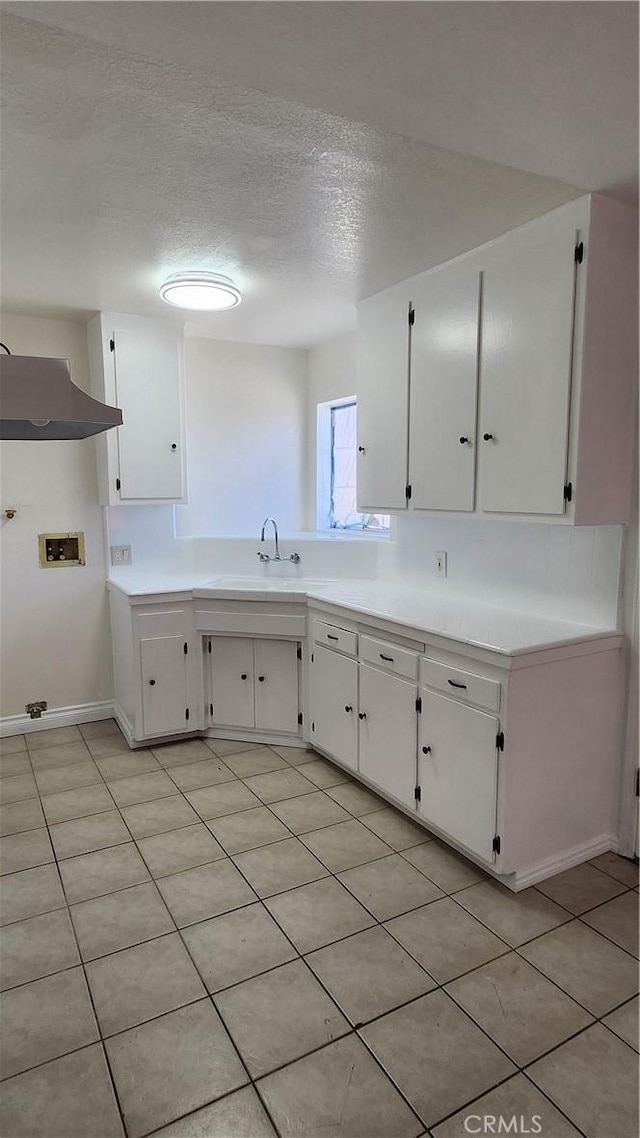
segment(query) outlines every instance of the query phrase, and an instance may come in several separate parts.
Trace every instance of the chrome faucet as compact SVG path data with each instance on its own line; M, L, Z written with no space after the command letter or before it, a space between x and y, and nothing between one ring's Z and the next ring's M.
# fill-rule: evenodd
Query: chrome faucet
M294 553L285 558L281 557L279 549L279 539L277 523L273 517L270 516L265 519L262 526L260 539L261 543L265 543L265 531L269 523L273 524L275 544L275 556L271 557L269 554L259 551L257 555L262 563L267 563L271 561L289 561L295 564L299 564L301 559L299 553Z

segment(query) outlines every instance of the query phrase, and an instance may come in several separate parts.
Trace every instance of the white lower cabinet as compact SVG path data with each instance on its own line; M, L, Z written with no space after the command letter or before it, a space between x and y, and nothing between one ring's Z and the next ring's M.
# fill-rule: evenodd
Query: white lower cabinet
M311 685L310 700L312 724L312 737L315 745L356 772L358 768L358 665L356 660L319 646L315 644L311 669Z
M499 722L496 717L447 697L421 689L422 713L419 720L418 783L420 790L419 812L426 821L487 862L495 861L494 842L496 827Z
M290 734L297 734L299 727L299 704L298 643L294 641L215 636L210 639L210 710L212 727L239 728Z
M415 806L416 766L416 708L417 686L401 678L361 663L359 667L360 686L359 709L359 771L366 778L410 808Z
M140 646L142 681L142 714L143 732L145 736L162 736L188 731L190 715L188 688L187 644L182 634L141 639Z

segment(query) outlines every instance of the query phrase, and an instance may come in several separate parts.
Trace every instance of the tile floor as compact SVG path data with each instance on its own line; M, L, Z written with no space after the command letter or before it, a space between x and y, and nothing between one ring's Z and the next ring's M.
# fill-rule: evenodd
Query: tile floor
M638 996L638 873L636 865L609 853L515 896L312 751L201 739L130 753L113 721L5 738L0 744L0 957L2 1082L0 1132L3 1138L142 1138L147 1135L222 1138L453 1138L486 1130L485 1115L546 1137L626 1138L637 1135Z

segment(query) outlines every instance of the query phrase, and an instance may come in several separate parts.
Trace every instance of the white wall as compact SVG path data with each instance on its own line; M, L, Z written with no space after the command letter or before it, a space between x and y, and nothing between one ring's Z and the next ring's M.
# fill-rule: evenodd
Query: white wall
M111 651L106 593L102 511L97 502L95 443L89 439L77 441L41 442L6 441L1 444L2 482L2 510L11 506L18 510L14 520L1 519L1 594L0 627L2 642L0 681L1 716L23 714L26 702L46 698L51 709L111 699L112 687ZM89 388L86 329L81 323L13 315L3 316L0 337L14 353L70 358L72 379L81 387ZM86 567L40 569L38 555L39 532L84 531L86 544Z
M176 507L176 532L179 537L193 534L238 537L259 535L261 524L267 515L275 516L282 534L303 528L304 475L304 440L306 420L307 352L302 350L217 341L201 338L186 338L185 347L189 505Z

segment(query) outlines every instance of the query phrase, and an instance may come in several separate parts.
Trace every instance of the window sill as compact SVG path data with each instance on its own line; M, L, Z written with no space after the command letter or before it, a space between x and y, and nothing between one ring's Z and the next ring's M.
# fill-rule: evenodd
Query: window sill
M365 541L386 543L391 540L391 534L389 530L385 532L369 530L350 530L328 529L326 530L307 531L304 536L308 538L340 542L353 540L359 542Z

